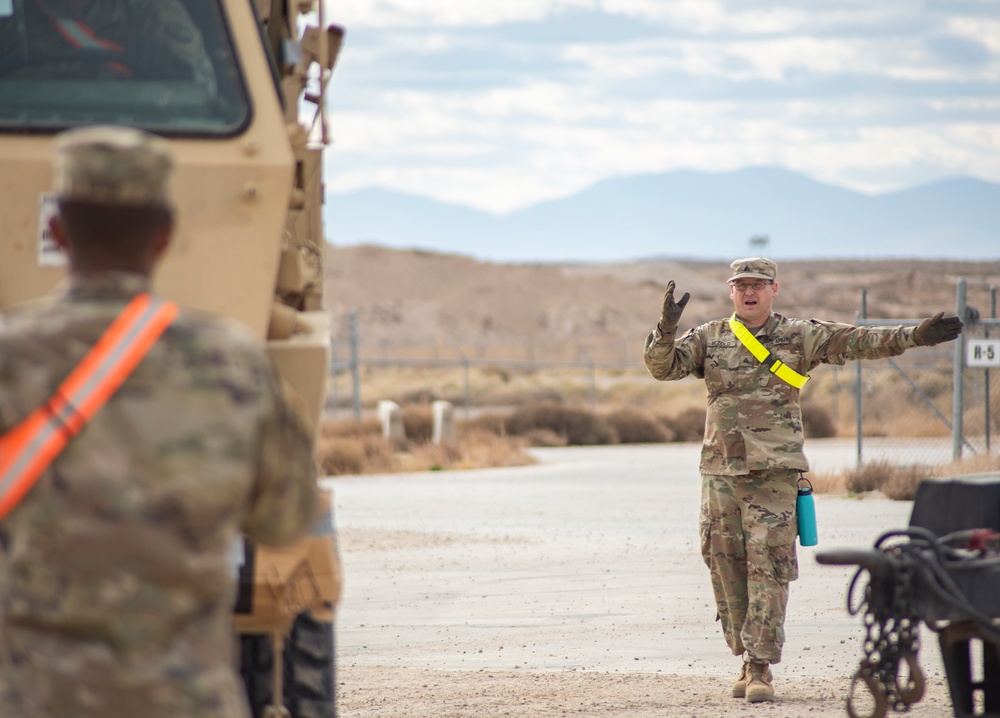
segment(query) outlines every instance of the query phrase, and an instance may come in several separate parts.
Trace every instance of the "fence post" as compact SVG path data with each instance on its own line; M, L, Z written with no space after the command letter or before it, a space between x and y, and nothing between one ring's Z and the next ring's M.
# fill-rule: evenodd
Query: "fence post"
M591 411L596 411L596 368L593 360L584 346L578 345L578 353L585 360L589 367L590 383L589 398Z
M863 379L862 362L860 359L856 361L856 381L855 394L856 416L856 464L859 469L862 465L863 457L863 414L862 410L863 404ZM867 289L862 287L860 319L867 319Z
M991 371L989 367L986 367L985 372L985 449L988 454L991 450L991 392L990 377ZM990 304L991 302L990 319L996 319L996 307L997 289L995 285L990 285ZM989 325L987 324L984 330L984 334L985 338L989 339Z
M352 308L350 312L350 334L351 356L351 365L353 389L353 410L355 421L360 423L361 417L361 411L359 346L357 312L356 308Z
M335 342L331 339L331 350L329 370L330 374L330 389L332 393L333 409L332 414L334 418L338 417L339 392L338 371L338 361L336 353L336 347Z
M464 396L463 400L464 408L464 412L467 419L469 418L471 413L470 404L470 361L459 344L455 344L455 348L460 357L463 370L463 392Z
M957 338L954 349L953 386L952 450L953 460L958 461L962 458L964 393L963 369L965 354L965 333L963 332ZM956 290L956 314L962 321L967 322L967 285L964 276L957 279Z

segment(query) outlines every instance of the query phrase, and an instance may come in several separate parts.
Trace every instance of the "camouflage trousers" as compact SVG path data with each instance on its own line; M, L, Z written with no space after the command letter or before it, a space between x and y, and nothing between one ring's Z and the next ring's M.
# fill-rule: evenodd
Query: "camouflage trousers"
M735 656L747 652L754 658L772 663L779 663L784 639L784 624L789 582L799 577L795 548L796 526L796 500L798 471L781 469L755 472L740 476L703 475L700 526L702 556L709 569L719 617L726 641Z

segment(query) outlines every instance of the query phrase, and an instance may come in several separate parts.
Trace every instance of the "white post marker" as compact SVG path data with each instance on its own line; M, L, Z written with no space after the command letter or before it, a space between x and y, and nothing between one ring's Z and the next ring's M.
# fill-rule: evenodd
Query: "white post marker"
M437 400L432 403L433 423L433 429L432 442L436 444L447 443L454 443L457 437L454 413L454 406L450 402L442 400Z
M384 437L391 440L405 440L405 429L403 421L402 412L400 406L391 400L380 400L377 404L377 413L382 426L382 432Z

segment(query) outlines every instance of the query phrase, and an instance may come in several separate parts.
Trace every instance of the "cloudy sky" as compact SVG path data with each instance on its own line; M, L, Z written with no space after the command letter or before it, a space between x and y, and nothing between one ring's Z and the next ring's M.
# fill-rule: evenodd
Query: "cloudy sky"
M1000 0L395 0L327 0L327 20L344 25L348 36L331 84L330 126L335 143L328 153L327 186L336 193L377 185L500 213L574 193L608 177L682 169L717 171L764 165L787 167L819 180L867 192L881 192L963 174L1000 182Z

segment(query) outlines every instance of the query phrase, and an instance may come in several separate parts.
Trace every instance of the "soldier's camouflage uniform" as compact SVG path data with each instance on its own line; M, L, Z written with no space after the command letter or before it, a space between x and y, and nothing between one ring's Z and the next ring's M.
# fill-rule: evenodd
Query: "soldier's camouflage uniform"
M311 431L285 397L255 337L232 321L181 313L117 392L66 447L24 499L0 525L0 716L15 718L243 718L249 715L233 655L232 613L236 583L229 557L239 530L263 544L286 544L307 531L318 510ZM134 295L149 288L139 274L73 275L65 293L0 317L0 431L4 433L47 399Z
M798 473L809 468L804 454L799 390L781 380L756 360L733 333L726 319L700 325L675 340L656 329L645 339L644 360L653 378L672 381L691 375L705 379L708 397L705 437L701 454L702 492L700 526L702 555L710 571L719 615L726 641L736 656L746 651L754 658L771 663L779 663L784 639L783 627L789 582L797 578L795 498ZM843 365L848 359L874 359L895 356L914 346L914 327L860 327L823 321L791 319L776 313L755 333L758 340L783 363L803 375L821 363Z
M13 76L31 78L123 78L190 80L198 84L210 95L216 95L216 78L199 30L179 0L92 0L82 5L64 0L24 0L22 7L9 17L0 17L0 67ZM72 59L81 41L92 58L83 60ZM80 21L94 39L84 38L76 26L62 23ZM92 57L99 50L106 62Z

